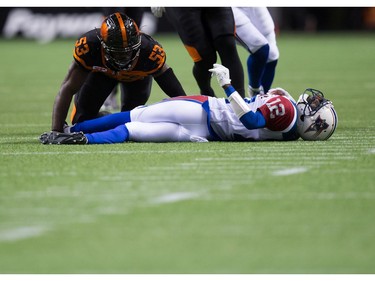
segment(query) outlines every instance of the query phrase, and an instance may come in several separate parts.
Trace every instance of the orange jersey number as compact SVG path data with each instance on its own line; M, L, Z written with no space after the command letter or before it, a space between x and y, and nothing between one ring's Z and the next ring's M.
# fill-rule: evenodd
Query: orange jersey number
M161 46L155 45L153 48L153 50L149 57L149 59L153 61L157 61L158 66L159 65L164 62L165 58L165 53Z
M86 54L88 51L89 53L89 47L87 43L87 38L85 37L83 37L78 40L77 40L75 45L76 53L79 56Z

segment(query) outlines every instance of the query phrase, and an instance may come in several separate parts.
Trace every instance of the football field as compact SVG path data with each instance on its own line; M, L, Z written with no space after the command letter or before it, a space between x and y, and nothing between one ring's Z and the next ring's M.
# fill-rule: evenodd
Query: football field
M50 130L53 101L71 62L74 39L41 44L31 41L1 39L0 102L0 273L250 273L375 273L375 35L368 33L319 34L311 35L281 33L278 37L280 58L273 86L285 87L296 99L307 87L317 88L333 101L339 120L337 130L329 140L324 142L296 142L228 143L128 143L112 145L72 146L41 145L38 140L39 134ZM188 94L199 93L191 73L192 62L177 36L156 34L155 38L162 44L167 53L167 63L171 65ZM149 104L166 97L155 82ZM245 73L247 53L239 46ZM217 96L224 97L224 93L212 80Z

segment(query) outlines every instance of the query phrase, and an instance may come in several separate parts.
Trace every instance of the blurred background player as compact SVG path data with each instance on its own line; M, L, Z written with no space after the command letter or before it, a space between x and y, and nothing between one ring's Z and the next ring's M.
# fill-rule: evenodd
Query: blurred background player
M93 29L82 35L76 42L73 54L74 59L55 99L52 116L52 131L62 132L64 124L73 97L74 95L74 106L72 111L71 120L72 124L97 117L99 112L100 108L117 83L120 82L124 92L121 103L121 111L130 110L137 106L145 104L149 99L153 77L161 89L170 97L186 95L180 83L172 70L166 63L166 55L161 45L150 36L139 31L138 27L132 18L120 13L115 13L105 18L100 29Z
M210 71L216 76L220 86L224 89L228 99L205 96L186 96L167 99L155 104L136 108L129 112L121 112L108 115L97 119L85 121L67 129L66 133L45 133L40 136L40 141L44 144L97 144L120 143L129 141L142 142L196 142L219 141L257 141L272 140L287 141L296 140L300 137L305 140L328 140L336 129L337 121L337 115L331 102L325 98L322 92L312 89L307 89L299 98L297 104L288 92L280 88L272 89L266 94L260 94L250 99L241 97L231 84L229 70L220 64L215 64Z
M222 64L228 68L233 75L233 85L242 97L245 97L243 68L236 48L235 29L233 14L231 7L151 7L151 10L156 17L161 17L164 12L168 20L177 32L194 63L193 70L193 75L198 85L201 95L216 96L211 86L211 75L208 71L217 60L217 54L218 52Z
M274 79L276 67L279 56L279 50L276 43L275 27L274 22L267 8L265 7L232 7L236 28L236 35L238 42L246 48L250 53L250 54L247 60L247 67L249 83L248 90L249 96L253 96L262 93L266 92L270 89Z

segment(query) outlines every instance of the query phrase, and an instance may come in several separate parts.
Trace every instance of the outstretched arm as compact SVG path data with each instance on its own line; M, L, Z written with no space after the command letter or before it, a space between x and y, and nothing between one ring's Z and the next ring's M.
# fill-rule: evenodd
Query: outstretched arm
M233 110L239 119L248 130L265 127L266 121L260 111L252 112L248 105L231 84L231 80L229 74L229 70L225 67L219 64L214 64L214 68L209 70L212 74L216 76L220 86L224 89Z
M164 64L160 72L156 75L153 76L155 80L163 91L170 97L182 96L186 96L186 94L181 84L176 76L173 71L173 69L166 64Z

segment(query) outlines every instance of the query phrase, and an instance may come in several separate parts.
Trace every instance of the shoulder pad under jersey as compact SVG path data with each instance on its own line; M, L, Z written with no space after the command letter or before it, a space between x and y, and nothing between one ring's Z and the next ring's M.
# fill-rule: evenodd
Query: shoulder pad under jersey
M97 35L99 31L95 29L84 34L76 40L75 46L73 52L73 56L76 62L83 67L88 70L92 70L92 66L103 66L103 59L101 51L101 44L99 39Z
M149 73L154 73L158 71L165 64L166 60L166 54L161 44L160 44L154 39L150 36L142 33L141 44L141 48L139 57L138 62L134 70L143 71Z

